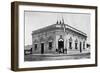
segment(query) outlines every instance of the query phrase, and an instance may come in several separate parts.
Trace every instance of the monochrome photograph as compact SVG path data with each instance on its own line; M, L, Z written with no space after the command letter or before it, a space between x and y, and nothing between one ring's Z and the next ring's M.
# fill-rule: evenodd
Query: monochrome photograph
M24 61L39 61L62 60L69 60L88 59L92 57L90 57L91 53L91 49L90 36L90 27L91 25L90 20L90 16L92 16L88 13L83 13L65 12L59 12L41 11L24 11L24 27L25 25L24 32L25 36L24 41Z
M52 69L67 68L86 67L98 66L97 65L97 7L95 6L86 6L78 5L58 4L41 3L23 2L13 2L11 5L11 16L12 20L11 25L11 34L12 38L11 53L11 68L13 71L17 71L36 70Z

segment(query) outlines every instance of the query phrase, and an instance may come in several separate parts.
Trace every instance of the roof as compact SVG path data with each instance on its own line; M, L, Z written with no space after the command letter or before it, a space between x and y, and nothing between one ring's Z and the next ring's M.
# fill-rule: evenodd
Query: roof
M68 29L82 35L86 37L87 37L86 33L83 32L67 24L54 24L50 25L40 29L32 31L32 34L43 33L41 32L49 31L55 29L62 29L62 25L65 25L65 29Z

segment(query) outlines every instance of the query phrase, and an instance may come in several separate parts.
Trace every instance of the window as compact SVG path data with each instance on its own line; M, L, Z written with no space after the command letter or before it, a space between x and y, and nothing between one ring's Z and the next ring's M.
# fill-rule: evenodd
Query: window
M75 49L77 49L77 43L75 43Z
M77 44L78 44L78 40L76 38L75 43L75 49L78 49Z
M69 43L69 48L72 49L72 38L70 36Z
M49 42L49 50L53 49L52 48L52 42Z
M83 42L83 49L85 49L85 42Z
M81 46L82 42L80 42L80 52L82 52L82 44Z
M69 42L69 48L72 49L72 42Z
M36 51L37 49L37 44L34 44L34 47Z

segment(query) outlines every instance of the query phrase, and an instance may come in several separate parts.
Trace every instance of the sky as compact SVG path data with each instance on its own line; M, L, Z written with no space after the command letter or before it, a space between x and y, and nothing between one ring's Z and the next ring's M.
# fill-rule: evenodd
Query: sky
M83 32L87 34L88 40L89 42L90 40L90 14L82 13L70 13L72 12L68 13L70 12L65 12L61 13L60 11L60 13L56 12L46 12L32 11L24 11L25 20L24 21L25 25L24 23L25 27L25 45L31 45L32 43L32 31L37 30L37 29L45 27L49 25L55 24L57 21L58 19L58 21L62 20L62 16L66 25L67 24Z

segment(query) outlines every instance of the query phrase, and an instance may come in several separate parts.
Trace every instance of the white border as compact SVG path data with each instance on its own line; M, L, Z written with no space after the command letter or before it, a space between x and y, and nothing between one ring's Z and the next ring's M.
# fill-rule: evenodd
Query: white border
M19 68L26 68L30 67L28 68L33 67L31 68L38 67L42 67L55 66L70 65L75 65L90 64L95 64L95 10L91 9L85 9L71 8L66 8L54 7L50 7L36 6L19 5L19 56L18 54L19 60ZM24 40L23 36L24 38L24 32L23 34L24 30L24 10L39 11L48 11L63 12L67 12L82 13L90 13L91 15L91 21L90 19L91 23L91 36L90 40L91 44L91 59L86 59L82 60L84 59L78 60L63 60L49 61L44 61L38 62L40 61L34 62L24 62Z

